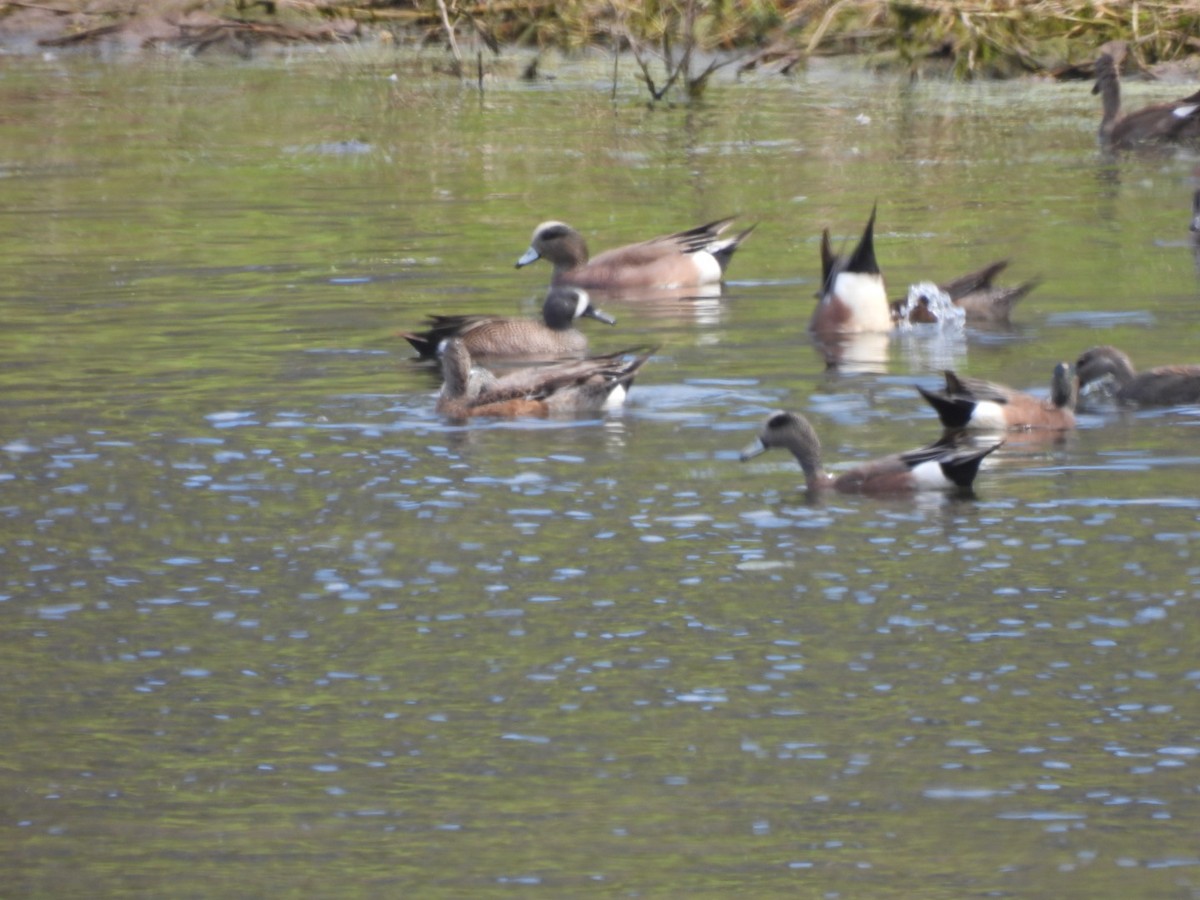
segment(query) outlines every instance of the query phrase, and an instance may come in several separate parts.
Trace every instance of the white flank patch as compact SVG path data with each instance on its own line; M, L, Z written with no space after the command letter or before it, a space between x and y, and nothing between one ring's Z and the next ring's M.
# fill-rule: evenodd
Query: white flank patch
M607 410L615 409L621 407L625 401L627 394L625 386L618 384L616 388L609 393L605 401L603 408Z
M977 428L996 430L1007 430L1007 423L1004 413L1004 407L992 401L979 401L976 406L970 418L970 425Z
M698 272L698 284L711 284L721 282L723 275L720 264L714 255L707 250L701 250L691 254ZM713 245L719 250L720 245Z
M943 472L939 462L932 460L920 464L911 471L918 490L940 490L951 486L955 483L947 478Z
M891 312L882 277L877 274L842 272L835 277L833 292L851 312L851 319L842 330L851 331L890 331L892 327Z
M583 315L590 305L590 298L587 292L581 289L576 289L578 296L577 302L573 318L577 319Z
M1198 109L1200 109L1200 105L1193 104L1188 106L1178 107L1173 110L1173 116L1180 118L1186 118L1190 116Z

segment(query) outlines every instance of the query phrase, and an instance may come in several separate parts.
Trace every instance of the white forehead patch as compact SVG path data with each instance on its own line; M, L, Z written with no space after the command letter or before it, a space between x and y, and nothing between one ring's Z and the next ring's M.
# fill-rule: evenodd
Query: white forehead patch
M532 240L536 241L544 232L554 228L570 229L565 223L555 220L550 220L541 223L533 230Z

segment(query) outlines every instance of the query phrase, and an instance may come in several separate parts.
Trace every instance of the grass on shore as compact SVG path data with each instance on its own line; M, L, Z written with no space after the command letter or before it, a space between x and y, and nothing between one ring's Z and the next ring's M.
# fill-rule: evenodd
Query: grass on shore
M1200 5L1195 2L1096 0L976 0L962 3L943 0L604 0L412 0L382 4L368 0L329 0L320 6L323 12L424 30L431 38L444 39L448 29L464 35L478 34L488 43L575 49L586 46L640 43L658 46L673 39L679 49L689 42L701 51L759 50L770 47L813 56L866 52L913 70L938 64L960 78L1009 76L1091 61L1099 44L1116 39L1128 40L1136 63L1145 66L1200 52Z
M507 45L572 50L595 46L633 50L649 80L646 60L657 56L668 73L694 54L737 55L740 66L772 65L783 70L810 55L867 54L874 63L913 73L944 72L959 78L1000 77L1078 67L1083 78L1100 45L1115 38L1128 41L1133 65L1142 68L1200 52L1200 3L1192 0L844 0L9 0L0 3L0 28L43 30L53 36L41 44L61 47L119 33L201 49L231 33L247 44L257 40L344 40L373 31L391 32L401 42L412 38L447 45L462 68L461 42L473 51ZM688 68L679 83L692 86Z

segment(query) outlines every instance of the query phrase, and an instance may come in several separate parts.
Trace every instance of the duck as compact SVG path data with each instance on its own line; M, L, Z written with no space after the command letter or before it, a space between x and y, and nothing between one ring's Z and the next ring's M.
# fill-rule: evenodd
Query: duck
M993 284L995 277L1009 265L1010 260L1002 259L993 262L976 271L971 272L938 286L954 304L962 309L968 322L997 324L1010 322L1012 308L1041 282L1035 278L1014 286L997 286ZM904 309L909 306L907 297L891 301L894 316L898 321L905 318L912 323L936 323L939 319L931 308L929 299L923 296L905 314Z
M451 338L460 339L471 354L493 358L515 357L557 359L584 356L588 346L588 337L574 326L580 318L589 318L614 326L617 319L595 308L587 291L573 288L551 288L543 302L542 319L481 315L432 315L427 317L430 326L426 331L401 333L423 359L434 359L442 342Z
M877 263L873 241L873 232L876 219L876 206L871 213L858 244L848 257L832 252L828 228L823 231L821 240L822 288L819 300L810 321L809 331L820 335L890 331L893 326L892 309L887 296L884 280Z
M1112 41L1103 45L1095 65L1096 80L1091 93L1102 96L1103 112L1098 134L1102 145L1115 149L1126 149L1143 144L1158 144L1190 140L1200 138L1200 91L1180 100L1156 104L1122 115L1120 109L1119 68L1127 53L1126 41Z
M741 461L747 461L773 448L785 448L796 457L804 473L807 489L811 492L830 490L854 494L893 494L932 490L970 490L983 460L1002 445L1001 441L982 448L957 446L953 440L945 437L925 447L875 460L836 475L826 472L822 466L820 441L815 431L804 415L787 411L775 411L766 418L756 439L740 452Z
M1104 345L1090 348L1079 356L1075 365L1081 387L1109 378L1114 386L1114 398L1121 403L1136 406L1163 406L1200 404L1200 365L1168 365L1137 372L1129 356L1115 347Z
M917 390L934 409L946 429L1027 430L1033 429L1066 430L1074 428L1076 423L1074 412L1078 396L1078 381L1071 365L1064 362L1056 365L1052 378L1050 398L1044 399L995 383L979 379L961 377L949 369L943 372L946 386L944 391L930 391L918 385Z
M1194 266L1200 275L1200 188L1193 192L1191 215L1189 225L1189 245L1193 256Z
M529 247L516 263L518 269L544 258L554 266L550 284L604 291L625 291L643 289L677 289L719 284L734 253L754 229L755 224L732 237L724 238L720 236L737 217L731 216L676 233L609 250L591 259L585 240L579 232L561 221L544 221L534 229Z
M436 401L436 411L450 419L461 420L480 416L507 418L612 410L623 404L637 374L657 348L641 348L521 370L499 377L475 366L465 340L452 336L444 341L440 350L443 384Z

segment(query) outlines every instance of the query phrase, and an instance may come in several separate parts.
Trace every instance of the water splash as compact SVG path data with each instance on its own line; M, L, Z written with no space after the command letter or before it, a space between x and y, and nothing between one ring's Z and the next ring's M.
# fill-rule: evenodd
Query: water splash
M901 331L910 331L917 325L936 325L939 330L956 329L960 330L964 327L966 318L965 310L955 305L950 295L931 282L922 282L910 286L905 302L900 307L898 316L899 320L898 326Z
M911 365L936 370L959 368L966 356L965 310L955 305L948 294L932 283L923 282L910 286L906 301L899 307L897 331L901 348Z

